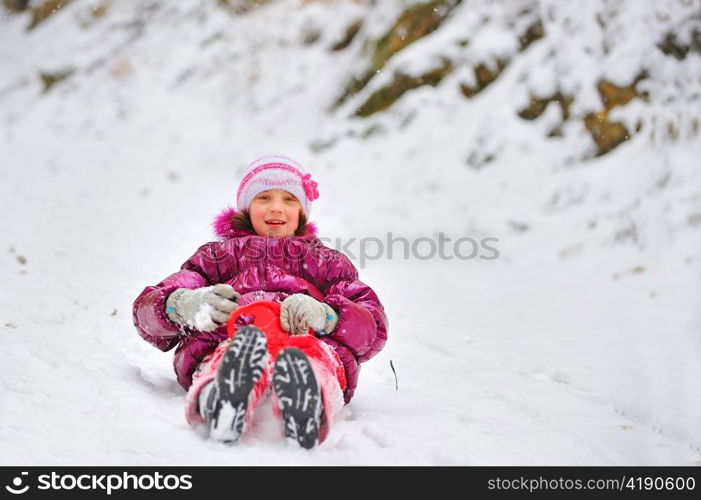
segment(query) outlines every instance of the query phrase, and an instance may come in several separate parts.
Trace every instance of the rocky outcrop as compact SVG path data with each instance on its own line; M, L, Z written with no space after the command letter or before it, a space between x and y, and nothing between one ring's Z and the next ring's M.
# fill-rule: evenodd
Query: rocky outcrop
M609 112L616 107L625 105L633 99L641 96L635 86L647 76L644 72L637 76L633 82L629 85L621 87L602 79L597 86L604 108L598 111L587 114L584 118L584 123L597 147L597 155L602 155L610 151L632 136L623 123L609 120Z
M31 9L32 19L28 29L29 30L33 29L68 4L72 0L46 0L46 1Z
M411 44L438 29L453 10L463 0L434 0L430 2L411 6L404 11L386 34L374 44L369 66L362 75L351 80L342 94L334 104L334 108L339 106L351 97L355 95L367 85L373 77L383 69L391 57Z

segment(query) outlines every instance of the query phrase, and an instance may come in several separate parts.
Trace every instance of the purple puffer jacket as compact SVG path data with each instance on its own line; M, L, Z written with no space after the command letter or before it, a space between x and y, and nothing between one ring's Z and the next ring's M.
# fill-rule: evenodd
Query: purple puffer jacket
M133 317L136 328L143 338L165 352L177 346L173 360L178 382L186 389L192 384L192 375L197 365L218 343L227 338L226 327L222 326L212 332L202 332L173 324L165 313L165 302L169 294L178 288L192 289L222 283L229 284L242 295L238 302L242 306L261 300L281 301L290 294L304 293L330 305L338 314L339 320L335 330L323 340L336 351L343 363L347 380L344 398L347 404L355 392L361 362L368 360L383 348L387 338L387 319L382 304L371 288L359 280L357 270L344 254L324 246L316 236L316 226L310 222L304 235L284 238L263 237L233 228L230 221L235 213L234 209L227 209L215 219L213 226L220 240L202 245L182 266L181 270L154 286L147 286L134 302Z

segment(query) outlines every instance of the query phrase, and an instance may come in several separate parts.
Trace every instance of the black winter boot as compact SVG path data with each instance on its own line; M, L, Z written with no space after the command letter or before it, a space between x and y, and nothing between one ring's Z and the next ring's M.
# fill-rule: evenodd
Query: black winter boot
M302 351L294 347L289 347L280 351L275 362L273 377L273 387L278 400L278 406L281 411L287 438L294 441L304 448L311 449L318 443L319 430L322 408L322 400L319 386L308 358Z
M222 441L231 443L236 442L244 431L244 421L251 393L255 384L261 377L265 368L267 353L267 343L265 335L255 326L247 325L238 329L231 343L222 358L213 385L208 395L206 405L201 411L208 424L211 438L218 441Z

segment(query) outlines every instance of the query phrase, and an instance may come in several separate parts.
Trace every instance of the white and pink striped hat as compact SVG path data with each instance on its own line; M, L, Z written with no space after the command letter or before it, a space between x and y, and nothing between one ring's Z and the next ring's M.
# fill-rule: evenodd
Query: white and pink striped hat
M304 214L309 217L311 206L311 202L319 197L318 186L316 182L311 179L311 174L307 173L297 162L287 157L276 155L269 155L260 158L249 164L245 171L237 192L237 204L238 210L248 209L257 194L270 189L280 189L289 192L299 199Z

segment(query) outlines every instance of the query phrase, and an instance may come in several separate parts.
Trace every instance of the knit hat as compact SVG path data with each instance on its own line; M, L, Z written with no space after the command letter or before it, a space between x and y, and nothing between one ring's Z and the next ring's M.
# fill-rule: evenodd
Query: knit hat
M287 157L276 155L269 155L260 158L249 164L245 171L237 192L237 204L238 210L248 209L254 199L259 193L271 189L281 189L293 194L300 202L305 216L309 217L311 206L311 202L319 197L317 183L311 179L311 174L307 173L297 162Z

